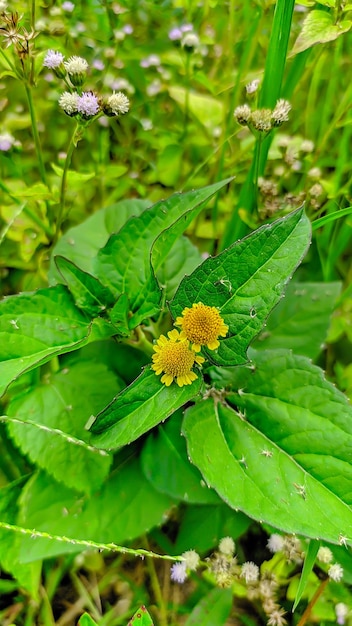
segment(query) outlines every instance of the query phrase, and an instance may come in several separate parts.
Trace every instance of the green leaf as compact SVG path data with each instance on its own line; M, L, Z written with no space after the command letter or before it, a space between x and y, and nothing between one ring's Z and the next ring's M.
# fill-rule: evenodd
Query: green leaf
M259 335L254 345L257 350L267 349L286 348L291 349L296 353L315 359L321 351L328 332L330 317L334 309L336 300L341 290L341 282L327 283L300 283L293 280L287 287L284 299L280 301L270 315L263 330Z
M202 382L201 375L190 385L179 387L174 382L170 387L166 387L148 366L137 379L128 387L121 392L103 411L96 416L95 420L90 427L92 434L92 443L102 449L115 449L127 445L164 420L199 393Z
M186 621L184 626L222 626L227 623L232 606L233 598L232 589L213 589L199 601Z
M145 606L141 606L134 615L130 621L129 621L127 626L154 626L153 623L152 619Z
M254 426L261 430L308 472L340 498L340 503L352 504L351 486L352 482L351 448L352 444L352 408L346 396L324 378L324 372L304 357L297 356L287 351L275 350L263 352L252 351L253 360L250 367L242 367L232 371L233 376L231 385L242 390L235 398L236 405L243 411ZM340 521L343 526L345 519L341 511ZM345 534L341 527L341 535Z
M187 506L181 517L176 542L173 547L173 554L181 554L191 547L200 553L205 553L218 546L219 542L223 537L230 536L235 540L246 532L252 523L251 519L240 512L236 512L228 506L222 502L220 505L197 505Z
M215 257L206 259L190 276L186 276L180 285L170 305L170 309L174 318L181 314L184 307L191 307L193 303L202 302L207 305L219 307L222 316L229 329L229 336L221 341L217 352L207 352L208 358L217 364L232 365L243 364L247 359L247 347L261 329L268 314L281 298L287 282L306 251L310 240L310 223L301 209L271 224L264 226Z
M170 300L174 295L179 284L186 274L190 274L203 260L198 248L195 247L187 237L180 236L176 241L170 250L168 255L157 272L157 277L160 283L165 289L165 293L166 299Z
M106 243L111 234L120 230L123 225L130 217L138 215L151 205L149 201L137 199L127 199L102 209L90 216L82 223L68 230L60 239L53 250L49 272L49 278L52 283L62 282L62 278L58 271L54 262L55 255L60 255L73 262L80 268L88 273L93 274L93 260L99 251Z
M288 533L295 533L314 538L320 538L332 543L339 543L342 535L352 539L352 513L348 503L343 501L339 490L330 486L334 481L334 470L325 471L327 481L317 476L318 472L309 467L312 454L293 454L288 449L287 441L294 441L297 431L306 442L306 448L317 450L317 456L324 454L311 439L309 426L302 429L299 419L305 423L305 417L308 412L289 405L282 405L280 413L280 423L273 426L272 413L278 413L275 409L276 402L271 398L263 398L263 405L267 404L267 413L253 401L252 411L246 403L246 419L227 406L214 402L210 399L197 404L186 412L183 431L186 436L190 458L200 470L207 483L216 490L223 500L236 510L241 510L261 523L266 522ZM351 478L343 477L345 490L350 487ZM329 463L329 456L325 456L321 464ZM276 371L270 374L274 382ZM336 444L332 438L330 448ZM289 376L285 386L289 388ZM318 428L313 436L317 439Z
M146 318L158 312L160 303L161 292L154 274L163 261L175 241L197 215L203 207L205 202L230 181L223 181L202 189L181 194L176 194L164 201L160 201L137 217L131 218L121 229L117 234L112 235L105 246L99 252L94 263L94 273L112 292L116 296L122 293L128 294L131 310L134 314L130 320L130 328L134 327Z
M25 293L5 298L0 302L0 396L4 393L8 385L23 373L48 361L54 356L74 350L92 341L114 334L113 326L98 318L92 322L74 304L72 297L66 287L59 285L51 288L39 290L34 293Z
M109 471L111 459L108 455L102 456L100 451L89 446L89 436L84 428L88 416L102 408L123 384L103 363L94 363L94 370L91 363L84 361L65 366L61 371L46 377L44 383L30 389L11 401L8 408L8 415L23 421L23 424L14 422L9 424L9 433L23 453L28 455L32 462L49 473L57 480L72 488L89 493L99 488ZM81 441L81 445L77 445L74 440L60 436L61 431ZM44 426L47 430L36 427L33 423ZM56 434L52 429L60 429ZM74 471L66 471L71 467Z
M296 54L305 50L318 43L324 43L335 40L344 33L349 31L352 25L352 21L350 20L341 21L336 24L334 20L334 14L326 11L318 10L312 10L307 15L303 23L302 29L293 47L292 54Z
M344 209L340 209L332 213L330 213L314 220L312 223L312 230L314 231L334 221L350 215L352 212L352 206L351 206Z
M319 541L310 540L305 555L303 567L299 582L295 600L294 604L292 608L292 612L294 612L298 605L306 587L309 581L309 578L316 560L317 554L319 549L320 543Z
M68 170L67 176L68 184L71 186L77 183L81 184L90 180L96 176L95 172L88 173L78 172L74 170ZM55 173L62 179L63 173L63 168L59 167L55 163L51 163L51 166Z
M17 580L19 585L25 589L32 597L35 601L39 602L39 590L41 571L41 563L24 564L20 562L18 558L19 542L19 536L8 530L0 529L0 560L1 568L12 575ZM0 521L12 524L16 523L18 511L18 501L28 477L25 476L0 489Z
M156 165L155 179L163 185L172 187L176 186L180 175L182 166L184 149L182 145L178 144L168 144L160 153L157 160Z
M179 104L182 109L185 109L188 95L188 110L207 130L211 132L218 126L222 126L224 119L224 105L221 99L198 93L190 92L187 95L187 89L183 87L173 86L169 88L169 95Z
M84 613L80 618L78 624L78 626L98 626L96 622L86 613Z
M160 491L178 500L183 500L187 502L203 504L212 504L221 502L216 493L206 487L199 472L188 460L185 441L181 434L181 424L183 417L183 411L179 410L163 425L149 435L143 447L141 455L141 463L144 474L156 490Z
M19 522L21 526L51 533L57 535L109 544L113 540L115 544L123 545L147 532L153 527L163 523L165 514L174 502L168 497L156 492L144 477L138 459L131 459L122 461L99 491L90 496L86 495L78 496L76 492L55 481L42 471L36 475L27 483L21 498L21 512ZM23 535L20 539L19 558L25 563L66 553L74 553L82 551L81 545L62 543L56 539L33 538Z
M112 323L119 333L126 336L130 334L128 326L129 303L128 298L126 294L121 294L112 308L109 312L109 318Z
M60 273L74 298L76 306L85 312L90 316L97 316L106 310L106 308L113 305L115 299L109 289L105 287L93 276L85 272L79 268L73 263L67 259L61 256L55 256L55 262Z
M38 202L40 198L41 199L52 199L53 195L49 188L45 184L41 183L35 183L33 186L27 187L19 188L18 184L13 190L11 187L11 195L17 198L35 198Z

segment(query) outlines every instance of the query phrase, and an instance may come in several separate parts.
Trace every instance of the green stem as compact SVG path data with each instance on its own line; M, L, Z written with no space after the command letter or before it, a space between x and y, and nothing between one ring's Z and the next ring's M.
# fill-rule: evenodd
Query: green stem
M191 52L185 52L186 56L185 63L185 74L186 82L185 99L184 122L183 134L181 139L184 140L187 135L188 126L189 108L190 93L191 75Z
M46 539L55 540L65 544L82 546L88 548L102 550L106 550L123 554L128 554L139 557L148 557L171 561L183 561L184 559L182 555L174 556L157 554L142 548L138 549L129 548L112 543L101 543L89 540L77 539L71 538L61 535L52 534L45 531L39 531L35 529L31 529L0 521L0 529L10 530L21 535L25 535L33 538L37 537Z
M258 182L260 171L259 172L260 166L260 158L262 142L263 136L259 135L255 152L254 171L254 178L253 183L254 185L255 197L253 205L253 209L256 213L258 210Z
M26 82L25 87L31 120L33 137L35 145L36 153L40 175L43 182L46 186L48 186L46 173L44 163L41 147L40 140L36 118L34 105L31 88Z
M77 121L75 129L71 137L66 156L63 172L61 183L59 208L56 225L56 229L53 242L53 246L57 241L59 236L62 223L65 216L65 202L67 182L67 178L72 157L75 148L83 135L83 130L81 125Z
M151 585L153 592L155 600L159 608L159 622L160 626L168 626L167 608L165 604L158 577L156 572L155 565L153 561L150 557L146 557L146 565L150 580ZM145 548L149 551L150 547L146 536L144 536L143 541Z
M128 338L123 342L134 347L144 352L150 357L154 352L152 343L146 338L145 334L139 325L135 330L135 334L137 337L137 339L133 338L132 339Z
M35 0L31 0L30 3L30 21L31 27L34 31L35 27L35 14L36 4Z

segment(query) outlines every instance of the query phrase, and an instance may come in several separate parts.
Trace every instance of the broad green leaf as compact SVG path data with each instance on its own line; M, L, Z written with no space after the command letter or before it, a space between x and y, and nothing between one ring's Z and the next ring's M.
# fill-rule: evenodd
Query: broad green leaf
M78 626L98 626L96 622L86 613L84 613L80 618L78 624Z
M181 144L168 144L159 155L156 164L156 171L154 175L155 179L164 185L172 187L176 186L180 175L182 166L184 149Z
M42 199L52 199L53 195L49 188L45 184L41 183L37 183L29 187L21 187L13 185L13 188L11 188L11 195L17 198L29 198L33 197L37 200Z
M59 285L55 287L39 290L33 293L25 293L4 298L0 303L0 396L4 393L9 384L23 373L50 360L54 356L75 350L91 341L110 336L114 334L113 326L98 318L92 322L74 304L72 297L66 287Z
M55 262L60 273L71 293L74 299L76 306L85 312L90 316L97 316L104 312L108 307L113 306L115 299L108 288L103 286L94 276L85 272L79 268L69 260L61 256L55 256Z
M174 502L166 496L156 492L144 477L137 459L132 458L121 463L110 476L108 480L99 490L90 497L86 495L78 496L76 492L55 481L42 471L36 475L28 483L22 494L21 501L22 505L19 524L24 527L48 532L52 534L74 538L123 545L147 532L153 527L163 523L166 513ZM73 544L61 543L57 540L38 538L34 540L29 536L20 536L20 559L25 562L66 553L82 551L82 546Z
M0 529L0 560L1 568L12 575L17 580L19 585L25 589L32 597L35 601L39 601L39 589L41 570L41 563L24 564L20 563L18 558L19 540L19 536L8 530ZM0 489L0 521L12 524L16 523L18 511L18 501L28 477L25 476L7 486Z
M88 273L93 274L93 261L99 249L103 247L112 233L117 232L130 217L137 216L149 206L150 202L139 199L127 199L102 209L90 216L82 223L68 230L60 239L53 250L49 274L49 278L52 284L62 282L62 278L56 267L54 261L55 255L60 255L73 262L80 268Z
M149 435L143 447L141 458L141 464L144 473L155 489L176 499L191 503L208 504L220 503L221 501L215 492L207 488L199 472L188 460L185 440L181 435L181 426L183 414L180 409L163 425L159 426L157 430Z
M201 375L190 385L179 387L176 383L172 383L170 387L166 387L148 366L137 379L128 387L121 392L103 411L97 415L90 428L92 435L92 443L103 449L116 449L128 444L135 440L168 417L187 402L198 394L202 383Z
M190 274L203 260L199 251L191 242L187 237L181 237L177 239L163 263L157 272L157 277L160 283L165 289L165 294L167 299L171 299L174 295L179 284L186 274Z
M224 589L214 588L199 601L186 621L184 626L222 626L227 623L231 611L233 600L233 594L231 589Z
M335 23L335 19L334 14L326 11L318 10L312 10L307 15L303 23L302 29L293 47L292 54L296 54L305 50L318 43L324 43L335 40L344 33L349 31L352 25L352 20L346 20Z
M121 294L121 296L117 298L117 300L111 310L108 312L110 320L119 333L126 336L130 334L128 326L129 303L128 298L126 294Z
M249 367L242 367L228 372L231 378L231 387L243 390L234 396L236 405L245 412L250 422L278 445L300 465L340 498L341 502L352 506L352 466L351 462L352 442L352 408L345 395L324 378L323 371L305 358L283 350L260 352L249 352L253 359ZM341 511L340 518L342 526L344 518ZM341 527L341 535L345 534Z
M342 535L348 537L347 541L352 542L352 512L347 503L343 501L337 489L333 490L320 479L315 476L316 472L305 468L299 455L294 455L287 451L280 427L275 428L277 442L269 433L270 411L265 416L260 409L256 419L261 422L261 428L254 423L255 411L246 411L247 419L229 407L209 399L194 406L186 412L183 429L187 441L190 458L201 471L206 482L215 489L223 500L236 510L241 510L261 523L266 522L286 532L299 534L316 539L320 538L332 543L339 543ZM292 441L297 428L289 406L281 408L281 421L291 433ZM351 479L344 479L345 484L351 485ZM323 464L329 457L324 456ZM329 477L334 481L334 475Z
M58 481L79 491L90 493L100 487L110 468L111 459L108 455L102 456L100 451L89 446L89 436L84 428L88 416L102 408L123 384L104 364L81 361L66 366L60 371L45 377L43 383L26 391L11 401L8 408L8 415L23 421L24 424L12 422L9 426L9 433L23 453L38 467L44 469ZM77 445L74 440L60 436L61 431L81 441L83 445ZM49 428L47 431L36 427L33 423ZM56 435L53 429L59 429ZM70 467L74 471L67 471ZM27 419L31 422L26 424Z
M188 110L205 128L211 132L215 127L222 126L224 119L224 106L221 99L198 93L190 92L188 95ZM183 110L185 108L187 99L185 87L171 86L169 90L170 95L180 106Z
M288 286L284 297L275 308L270 315L263 330L259 335L254 345L257 350L267 349L286 348L291 349L296 353L315 359L322 350L328 331L331 316L337 298L341 290L341 283L337 282L331 283L300 283L293 280Z
M79 172L75 170L68 170L67 176L68 184L73 185L76 183L83 183L90 180L96 176L96 172L87 173ZM52 162L51 166L55 173L62 179L63 173L63 169Z
M283 295L286 284L305 253L310 242L310 223L302 210L298 210L283 218L262 227L244 239L234 244L217 256L206 259L190 276L186 276L180 285L169 307L174 318L181 314L184 307L191 307L193 303L202 302L207 305L219 307L222 316L229 329L229 336L221 341L217 352L208 352L208 358L215 363L221 365L236 365L244 363L247 359L247 347L261 329L267 316Z
M216 548L223 537L230 536L235 540L243 535L252 523L252 520L241 512L236 512L228 506L222 502L220 505L197 505L187 506L183 512L178 529L177 539L174 545L172 554L178 555L191 548L195 549L198 553L204 553Z
M130 621L129 621L127 626L154 626L153 623L152 619L145 606L141 606L134 615Z
M320 544L319 541L310 540L305 555L303 567L299 582L294 604L292 610L294 612L299 603L307 584L314 565L315 563Z
M160 201L137 217L131 218L121 229L118 233L111 236L105 246L99 251L94 264L94 272L101 282L107 286L115 296L125 292L128 296L131 310L133 314L130 320L130 328L134 327L146 318L158 313L160 303L161 292L154 274L163 261L175 241L197 215L203 207L205 202L229 181L223 181L202 189L181 194L176 194L164 201Z

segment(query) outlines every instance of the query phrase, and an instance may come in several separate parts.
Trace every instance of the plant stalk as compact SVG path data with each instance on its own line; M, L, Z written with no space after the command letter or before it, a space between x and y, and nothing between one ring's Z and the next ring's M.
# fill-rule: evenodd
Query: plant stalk
M309 619L313 608L319 598L325 589L329 581L329 578L326 578L321 584L306 608L304 612L297 625L298 626L304 626L307 622Z
M65 205L67 182L67 178L72 158L73 152L78 143L82 138L83 134L83 130L81 125L77 122L75 129L71 137L66 156L62 177L61 181L60 194L59 209L56 224L56 228L53 243L54 246L57 241L59 236L62 223L65 216Z

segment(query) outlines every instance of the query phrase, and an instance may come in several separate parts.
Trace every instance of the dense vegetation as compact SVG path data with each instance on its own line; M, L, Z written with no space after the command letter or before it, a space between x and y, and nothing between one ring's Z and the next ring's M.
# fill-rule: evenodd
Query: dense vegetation
M90 626L257 625L352 624L352 488L352 409L351 138L352 132L350 63L352 5L340 0L268 1L111 0L11 3L0 0L0 352L0 565L0 622L5 626Z

